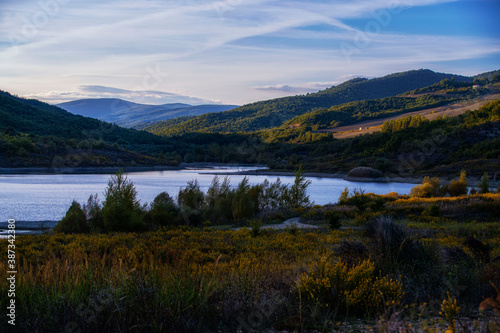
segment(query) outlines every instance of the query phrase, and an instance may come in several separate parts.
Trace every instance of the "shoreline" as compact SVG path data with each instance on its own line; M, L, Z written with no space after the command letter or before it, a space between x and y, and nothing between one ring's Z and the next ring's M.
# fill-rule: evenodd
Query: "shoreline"
M23 175L42 174L49 175L72 174L114 174L121 169L125 173L157 171L172 171L196 169L215 169L220 170L217 172L208 171L201 174L214 175L237 175L260 176L294 177L294 172L290 171L283 171L269 170L266 165L243 164L228 164L216 163L198 162L196 163L182 163L177 166L140 166L118 167L86 167L64 168L42 167L4 168L0 167L0 176L11 175ZM349 177L347 172L333 173L309 172L305 172L305 177L322 178L332 178L341 179L351 182L401 183L418 184L422 183L424 176L401 176L393 175L375 178L365 177ZM468 186L476 186L480 183L480 178L468 178ZM233 171L229 168L236 168L239 167L246 167L261 168L253 170ZM455 178L444 177L439 177L442 184L446 184ZM491 181L489 185L494 187L498 186L498 181Z
M0 167L0 175L10 175L33 174L113 174L122 169L124 173L156 171L182 170L197 169L201 169L205 168L210 169L214 169L226 167L252 167L267 168L267 166L250 164L231 164L213 163L199 162L197 163L182 163L177 166L162 165L152 166L133 166L117 167L113 166L105 167L67 167L63 168L51 167L32 167L8 168Z
M65 168L43 167L34 167L12 168L0 168L0 175L11 175L34 174L108 174L115 174L119 169L126 173L133 172L160 171L171 170L180 170L181 168L177 166L139 166L135 167L85 167Z
M346 173L327 173L309 172L305 172L304 176L308 177L319 178L332 178L341 179L352 182L366 182L395 183L400 183L421 184L424 177L381 177L377 178L361 177L348 177ZM292 177L294 177L294 172L288 171L259 170L258 170L251 170L247 171L243 171L222 173L215 173L207 172L203 174L222 175L220 174L235 175L262 176Z

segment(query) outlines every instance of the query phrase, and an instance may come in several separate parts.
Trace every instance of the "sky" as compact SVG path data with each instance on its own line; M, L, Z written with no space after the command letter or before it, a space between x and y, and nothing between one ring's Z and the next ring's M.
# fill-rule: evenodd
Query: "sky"
M20 96L39 99L53 104L83 98L120 98L138 103L159 104L178 102L192 104L219 103L240 105L256 101L317 91L356 77L376 77L407 70L425 68L441 72L469 75L500 69L500 0L310 0L306 1L248 0L84 0L0 0L0 89Z

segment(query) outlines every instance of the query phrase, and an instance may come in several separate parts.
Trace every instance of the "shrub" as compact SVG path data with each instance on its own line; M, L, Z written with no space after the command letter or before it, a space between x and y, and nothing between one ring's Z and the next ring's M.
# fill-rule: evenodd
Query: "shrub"
M350 195L348 187L345 187L341 194L339 198L338 203L342 205L350 198Z
M343 262L344 262L349 266L351 266L369 258L369 251L367 247L360 241L352 241L343 239L342 242L335 247L335 254L339 256Z
M362 192L355 191L354 195L346 199L343 199L342 202L343 205L348 205L355 206L362 213L369 208L373 211L378 211L382 210L385 204L385 200L381 196L371 193L365 194Z
M413 197L424 197L426 198L439 196L440 193L439 178L435 177L431 179L430 177L426 176L423 181L421 185L418 185L412 188L410 192L410 196Z
M335 211L328 211L324 213L324 215L328 222L330 229L335 230L340 228L341 226L340 215Z
M429 206L423 211L423 215L433 217L441 217L441 210L440 206L436 204L433 204Z
M302 275L298 284L299 292L304 294L314 303L319 306L328 308L332 311L339 311L344 313L367 314L379 313L383 309L385 302L398 302L403 295L402 284L387 277L380 277L376 276L374 263L369 260L365 260L358 265L348 268L346 264L341 261L333 262L330 259L323 257L309 272Z
M449 185L448 187L448 191L451 197L458 196L467 195L467 185L466 174L465 170L462 170L458 181L452 180Z
M79 203L74 200L71 205L63 219L54 227L54 232L69 233L87 233L90 229L86 222L86 216Z
M374 253L380 256L381 260L385 261L390 265L403 262L412 262L418 254L418 245L410 236L402 225L394 223L391 217L385 216L380 216L367 225L367 234L372 240Z
M476 238L469 235L463 243L463 245L471 251L475 259L483 262L486 263L490 262L491 249L489 245L485 244Z

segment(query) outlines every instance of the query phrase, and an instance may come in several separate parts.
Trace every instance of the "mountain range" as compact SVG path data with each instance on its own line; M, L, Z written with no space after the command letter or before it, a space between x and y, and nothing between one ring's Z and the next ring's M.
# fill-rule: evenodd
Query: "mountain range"
M355 78L333 87L318 92L263 101L245 105L225 112L204 114L200 116L186 119L181 122L177 120L157 123L144 129L153 133L161 135L180 135L192 132L227 133L249 132L278 127L293 118L319 109L328 109L334 106L350 102L395 96L406 92L432 85L446 79L462 82L473 82L475 78L491 77L499 71L484 73L472 77L435 72L428 69L420 69L387 75L383 77L370 79L364 78Z
M58 104L57 106L71 113L88 117L96 118L100 120L116 124L123 127L130 128L141 129L159 121L163 121L180 117L191 116L198 116L207 113L213 113L230 110L239 106L235 105L199 105L195 106L181 103L172 103L160 105L155 105L141 104L113 98L104 98L100 99L82 99Z

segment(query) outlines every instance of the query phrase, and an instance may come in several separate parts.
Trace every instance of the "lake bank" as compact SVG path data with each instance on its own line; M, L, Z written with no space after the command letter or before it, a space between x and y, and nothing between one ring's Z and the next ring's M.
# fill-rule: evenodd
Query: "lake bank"
M369 177L350 177L347 172L343 173L330 173L308 172L303 173L306 177L319 178L341 179L350 182L373 183L396 183L421 184L425 176L403 176L393 175L373 178ZM289 177L294 177L294 172L290 171L257 170L246 170L244 171L225 173L222 172L216 173L207 172L203 174L222 175L220 174L235 175L260 176ZM458 180L459 177L448 176L428 176L432 178L439 177L441 185L449 184L452 179ZM467 180L469 187L477 187L480 183L481 179L477 177L467 177ZM495 189L500 183L500 179L490 179L490 188Z
M374 182L387 183L391 182L398 183L403 183L418 184L422 183L423 177L401 177L397 176L393 177L381 177L377 178L361 177L349 177L347 173L329 173L309 172L305 172L305 177L322 178L329 178L342 179L347 181L358 182ZM259 170L258 170L251 170L247 171L243 171L228 173L217 173L218 175L223 174L258 176L292 177L294 177L294 172L288 171ZM214 173L207 172L203 174L216 174Z
M158 171L183 170L198 169L223 169L227 168L229 170L236 168L257 168L265 169L269 167L262 165L229 164L199 162L201 163L182 163L177 166L162 165L156 166L148 166L102 167L67 167L63 168L53 167L32 167L10 168L6 168L0 167L0 175L6 175L10 174L14 175L31 174L114 174L120 170L126 173Z

